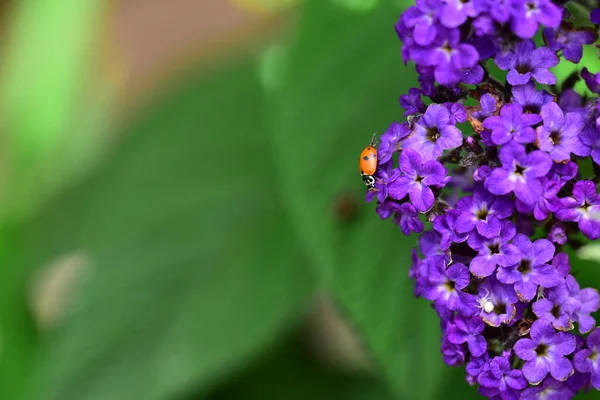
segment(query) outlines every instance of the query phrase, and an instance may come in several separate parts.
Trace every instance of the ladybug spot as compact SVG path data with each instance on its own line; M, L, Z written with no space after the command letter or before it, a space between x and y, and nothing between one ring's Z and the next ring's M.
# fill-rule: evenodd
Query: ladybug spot
M368 161L369 160L369 156L365 156L364 155L363 160Z

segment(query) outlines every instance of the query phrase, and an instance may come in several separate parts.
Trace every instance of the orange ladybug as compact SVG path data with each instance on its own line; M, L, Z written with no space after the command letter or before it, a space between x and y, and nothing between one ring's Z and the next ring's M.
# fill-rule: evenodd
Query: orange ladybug
M376 191L375 186L375 178L372 176L375 174L377 165L377 151L374 146L375 140L375 135L374 135L369 146L368 146L361 152L359 160L359 170L361 174L363 182L367 187L368 190L372 191Z

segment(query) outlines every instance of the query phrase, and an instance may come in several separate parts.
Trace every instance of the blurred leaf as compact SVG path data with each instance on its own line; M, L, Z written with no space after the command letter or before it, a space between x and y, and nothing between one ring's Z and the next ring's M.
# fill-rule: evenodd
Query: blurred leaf
M4 58L3 90L0 99L0 109L2 125L2 162L0 186L1 213L4 218L22 218L29 215L71 178L86 172L102 148L100 139L110 120L108 102L99 103L112 95L113 88L109 85L102 67L103 49L97 43L106 2L98 0L26 0L15 3ZM93 119L94 130L81 131L82 127L91 125L89 118ZM86 150L85 156L80 155L82 148Z
M374 130L380 133L394 120L403 119L397 98L417 83L413 66L403 67L400 53L401 46L394 31L394 23L402 10L386 2L367 13L357 14L335 2L309 2L302 21L302 28L297 42L288 51L287 69L281 89L272 92L272 106L279 111L273 114L273 137L277 147L284 196L289 200L298 236L303 240L325 284L362 337L373 358L397 393L405 398L428 399L438 393L444 376L450 369L443 364L439 349L441 332L437 316L426 302L413 297L413 282L407 278L411 260L410 251L416 244L416 236L407 238L389 221L380 221L372 206L364 204L364 189L358 172L357 161L359 152L368 144ZM340 195L351 191L363 210L350 225L339 223L331 210Z
M210 400L228 399L249 400L253 399L262 400L303 400L307 399L318 400L322 399L367 400L387 400L392 398L383 383L373 378L357 374L346 374L329 369L319 364L308 355L309 348L296 337L275 349L269 356L247 369L244 374L227 382L208 396Z
M266 137L261 92L254 75L254 65L223 68L217 75L186 81L146 114L134 127L109 164L96 177L47 211L32 251L41 252L39 257L81 246L91 257L87 278L81 284L75 313L49 339L39 373L40 381L31 398L74 400L165 399L192 387L205 389L246 362L298 318L312 297L313 285L304 259L288 233L290 223L280 205L275 186L275 170Z
M26 297L27 292L26 281L28 274L26 270L22 268L23 264L22 256L29 250L22 241L22 227L11 226L5 223L0 229L0 259L2 263L2 279L0 279L0 399L21 399L30 383L29 377L37 336L37 332L31 319Z
M251 12L259 13L259 14L280 12L297 5L299 3L303 0L229 0L233 3Z

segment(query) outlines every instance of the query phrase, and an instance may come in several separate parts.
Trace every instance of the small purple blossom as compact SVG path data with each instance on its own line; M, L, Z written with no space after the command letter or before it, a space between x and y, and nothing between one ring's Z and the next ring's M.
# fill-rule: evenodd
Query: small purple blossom
M476 276L481 278L489 276L496 270L496 266L508 267L517 264L520 259L518 249L513 245L508 242L515 236L516 230L513 224L508 221L502 221L499 235L491 239L486 238L476 233L470 235L468 239L468 243L471 248L479 253L470 263L470 271Z
M510 217L513 213L513 206L511 200L502 196L495 196L490 193L484 188L480 186L474 191L473 196L464 197L457 202L456 209L461 212L456 220L456 230L461 233L469 233L475 228L480 235L486 238L494 238L500 233L501 225L500 220Z
M511 0L511 27L513 32L521 38L525 39L532 38L535 34L538 28L538 23L548 27L555 28L559 26L562 18L562 9L555 5L549 0L532 0L528 1L516 0Z
M481 310L480 316L487 325L494 327L498 327L502 324L510 325L514 320L516 316L518 298L512 286L503 284L499 282L491 275L480 285L478 293L478 302L490 302L494 308L491 311Z
M439 306L443 306L450 310L466 310L469 295L460 291L468 285L470 276L467 267L459 263L455 263L447 267L447 263L444 256L436 256L428 259L427 263L428 273L425 285L426 288L423 295L426 299L434 301Z
M570 152L579 156L585 156L589 155L589 149L582 142L579 136L584 126L584 121L580 114L573 112L564 113L556 103L552 102L543 106L541 110L541 114L543 121L543 125L537 128L538 144L539 148L549 153L553 160L558 162L565 161L570 159Z
M418 212L415 207L408 203L404 203L400 205L400 206L394 217L394 222L401 227L402 232L408 237L412 232L416 233L420 233L424 230L424 226L422 222L418 217Z
M597 25L600 24L600 8L596 8L592 10L590 14L590 18L591 22Z
M517 369L511 369L509 360L504 357L494 357L490 364L489 369L481 373L478 378L478 382L484 387L496 390L498 394L502 398L519 398L519 392L528 386L528 382L523 376L522 371Z
M525 148L521 145L513 143L501 148L499 153L499 157L502 163L502 167L494 169L491 174L485 182L485 187L492 193L498 195L502 195L514 192L517 198L526 204L530 205L535 203L541 195L543 191L542 183L539 178L547 174L552 166L552 161L549 155L541 151L534 151L528 154L525 152Z
M400 124L397 122L393 122L388 128L380 137L380 142L378 148L378 165L386 164L391 159L394 152L396 151L401 140L405 138L411 132L407 124Z
M417 210L424 212L430 209L434 203L434 194L429 186L443 186L447 183L446 170L438 161L432 160L423 162L420 154L411 148L402 151L399 161L400 169L403 174L397 179L393 183L388 189L390 197L400 200L408 193L411 202Z
M382 169L377 171L375 177L375 192L371 191L367 192L367 202L371 201L372 197L376 196L379 202L383 202L387 198L388 194L388 185L392 185L400 175L400 171L397 169L393 169Z
M594 42L596 38L594 32L589 30L568 30L561 28L556 29L546 28L543 32L544 39L549 49L555 52L561 50L564 58L574 63L579 63L582 57L584 44L590 44Z
M553 224L549 232L548 236L549 240L550 240L555 243L560 245L564 245L567 241L567 237L565 229L564 224L558 222L554 224Z
M457 218L462 214L457 210L449 210L446 214L438 216L433 222L434 229L442 235L441 242L441 248L445 251L454 243L461 243L467 240L468 236L468 233L461 233L457 232Z
M438 158L442 155L444 150L456 148L462 144L462 135L459 129L455 127L452 122L450 113L446 107L440 104L431 104L425 113L416 124L413 133L404 142L404 146L412 149L418 152L425 161Z
M584 80L589 90L595 93L600 93L600 73L593 74L586 68L588 67L584 67L581 72L581 76Z
M572 197L562 198L563 208L557 211L555 215L560 221L570 221L577 222L580 230L587 238L594 240L600 238L600 200L596 193L596 189L595 184L591 181L584 180L576 183L573 189Z
M600 390L600 328L596 328L587 338L586 347L574 355L573 364L576 370L583 373L591 373L591 382L595 389Z
M487 346L485 338L481 335L484 329L485 325L481 319L477 317L471 318L465 318L460 316L455 319L453 324L449 325L446 333L449 341L454 344L461 344L466 343L470 352L473 356L478 357L482 355L486 352Z
M459 82L461 69L470 68L476 65L479 59L478 52L472 45L461 43L460 37L460 33L458 29L438 28L436 38L431 45L424 47L415 47L410 54L418 65L434 67L434 76L436 81L445 86L451 86Z
M551 94L544 90L537 90L533 82L530 81L523 85L514 86L512 89L513 101L523 107L523 111L527 113L539 114L541 110L542 106L554 100Z
M498 53L494 60L496 64L500 69L509 71L507 77L508 82L512 85L521 85L526 84L532 79L539 83L548 84L552 84L556 83L556 77L548 69L557 65L559 61L555 53L546 47L535 48L535 43L531 40L525 40L518 43L514 52Z
M515 203L518 211L523 214L533 212L533 215L536 220L541 221L545 220L551 212L555 212L562 207L562 203L557 196L558 193L561 188L561 182L557 179L548 179L547 177L543 177L539 179L542 184L542 194L538 199L536 203L532 205L528 205L517 199Z
M546 291L546 298L542 298L533 303L532 309L536 316L541 320L545 320L552 324L556 329L564 331L569 331L573 329L574 313L579 310L580 304L576 298L572 297L568 287L565 283L561 284Z
M474 113L473 112L473 117L481 121L490 116L496 111L496 106L497 102L495 97L489 93L484 93L479 100L480 110Z
M519 400L564 400L573 397L576 392L567 383L556 380L551 377L547 377L542 383L536 386L530 386L523 391Z
M514 288L520 300L527 302L532 300L536 296L538 285L546 288L555 287L561 283L561 278L554 267L548 264L552 260L555 250L554 246L548 239L539 239L532 243L527 236L519 233L513 238L513 244L518 250L522 258L517 265L499 269L497 275L499 281L506 284L514 284Z
M600 307L600 296L597 289L591 288L580 289L580 285L572 275L568 275L565 280L566 285L572 298L576 299L579 305L574 313L574 318L578 323L580 333L584 334L589 332L595 328L596 322L591 313L597 312Z
M590 154L593 160L596 164L600 165L600 132L597 128L590 125L586 125L581 134L580 137L583 143L590 148L591 152Z
M542 121L539 115L533 114L523 114L523 110L521 106L517 104L509 104L502 108L499 116L492 116L487 118L483 123L484 127L491 130L491 138L494 144L499 145L505 144L514 139L516 141L520 143L530 143L534 141L536 136L534 129L530 127Z
M405 28L414 29L414 41L418 44L424 46L428 45L435 39L437 32L436 15L439 11L440 7L440 0L416 0L416 6L411 6L403 14L401 20ZM398 31L398 23L396 26Z
M425 112L426 108L422 101L421 96L421 91L415 88L411 88L407 94L401 95L399 100L400 104L405 110L404 116L419 114Z
M464 364L466 355L465 350L462 345L453 344L444 336L441 347L441 351L443 358L444 362L448 365L452 366Z
M573 372L573 367L570 360L565 357L575 351L575 337L569 333L563 332L557 332L548 321L542 320L537 320L532 325L530 331L531 339L524 338L519 340L514 347L515 353L522 359L526 361L522 370L525 377L530 383L536 385L542 382L548 373L555 379L560 380L566 380Z
M441 10L440 21L445 27L451 28L455 28L461 25L466 21L468 17L475 17L478 13L477 7L475 6L473 1L447 0Z

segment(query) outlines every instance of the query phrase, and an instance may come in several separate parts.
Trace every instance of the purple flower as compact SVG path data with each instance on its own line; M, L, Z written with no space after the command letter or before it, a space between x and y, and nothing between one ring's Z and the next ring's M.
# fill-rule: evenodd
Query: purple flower
M486 35L490 35L494 33L495 29L494 23L490 16L484 15L480 15L479 17L475 18L473 22L472 21L472 26L475 32L476 36L481 37Z
M433 223L434 229L442 235L441 244L442 250L446 250L454 243L461 243L467 240L468 237L468 233L459 233L456 229L456 224L457 218L462 214L456 210L449 210L446 214L436 217Z
M553 164L550 174L548 176L552 179L559 180L562 187L566 183L572 179L577 176L578 170L577 164L571 161L565 163L557 163Z
M416 124L412 135L405 139L404 144L404 148L410 148L418 152L425 161L435 159L441 156L444 150L456 148L462 144L462 135L459 129L452 124L450 114L448 110L444 105L438 104L431 104L425 113Z
M554 52L561 50L564 57L568 60L574 63L579 63L582 57L584 44L592 44L595 40L595 35L592 31L584 30L567 30L560 28L557 29L547 28L543 32L544 38L547 45Z
M387 163L391 159L394 152L396 151L401 140L407 136L411 131L409 128L407 123L401 124L397 122L393 122L388 128L380 137L380 142L377 150L378 156L378 166Z
M588 67L584 67L581 72L581 76L584 80L589 90L595 93L600 93L600 73L593 74L586 68Z
M583 103L582 97L576 92L572 89L564 89L558 99L558 103L561 109L567 112L577 112L585 116L585 109L586 108L582 107Z
M428 45L435 39L437 33L436 16L440 8L440 0L416 0L416 6L409 7L402 15L401 19L404 25L410 29L414 28L414 32L413 36L416 43L423 46Z
M578 323L580 332L584 334L589 332L595 328L596 322L594 318L589 314L596 312L600 307L600 296L597 290L593 288L580 289L580 285L572 275L568 275L565 280L566 285L569 291L571 297L577 300L579 304L579 308L574 313L575 319Z
M485 338L481 335L484 329L485 325L481 319L477 317L471 318L466 318L459 315L455 320L453 324L449 324L446 334L449 342L455 344L461 344L466 343L471 354L476 357L483 355L487 349L487 344Z
M404 116L416 114L420 114L424 112L426 108L421 99L421 91L415 88L411 88L407 94L401 95L399 100L402 107L406 110Z
M382 169L377 171L375 175L375 192L371 191L367 191L367 202L370 202L373 196L376 196L379 202L383 202L387 198L388 194L388 185L392 185L400 175L400 171L397 169L393 169Z
M575 348L575 337L569 333L561 332L557 333L550 323L544 320L537 320L532 325L530 331L531 339L524 338L519 340L514 347L515 353L522 359L526 361L522 369L525 378L531 383L535 385L539 384L549 373L554 379L561 380L566 380L574 371L571 362L565 356L574 352Z
M390 217L395 213L400 211L400 207L398 203L388 198L383 202L378 202L376 210L377 214L379 215L381 219L386 219ZM374 198L375 195L367 193L366 197L366 201L369 202Z
M500 220L510 217L513 213L513 206L511 200L503 196L495 196L490 193L484 188L480 186L474 191L473 196L462 197L456 204L456 209L461 212L456 221L456 228L459 233L468 233L476 228L478 233L486 238L493 238L499 235L501 227Z
M463 123L467 120L467 114L463 104L448 102L444 104L449 111L450 119L450 124Z
M488 325L494 327L498 327L502 324L510 325L514 319L517 313L516 304L518 301L517 295L511 285L507 285L500 283L491 275L479 285L477 303L485 305L488 301L493 305L493 309L489 312L485 310L485 306L483 306L480 315L483 321Z
M497 265L508 267L517 264L520 259L518 249L508 242L515 236L516 231L514 225L508 221L502 221L499 235L490 239L484 237L476 233L471 234L468 239L468 243L471 248L479 253L470 263L470 271L476 276L481 278L489 276L493 274Z
M600 8L596 8L592 10L590 14L590 18L591 22L597 25L600 24Z
M496 64L500 69L509 71L507 75L507 81L512 85L522 85L528 83L532 78L539 83L548 84L556 84L556 77L547 69L557 65L559 60L555 53L546 47L535 48L535 43L531 40L525 40L516 44L516 49L512 52L498 53L494 60Z
M459 29L438 28L437 36L432 45L425 47L416 47L410 52L416 64L424 66L433 66L435 79L439 84L446 86L452 86L459 82L461 69L470 68L476 65L479 59L479 56L476 50L472 45L461 43Z
M584 373L591 373L591 382L595 389L600 390L600 328L596 328L587 338L587 347L575 354L573 361L574 366L577 371Z
M566 284L563 283L555 287L547 290L547 298L541 298L533 304L532 309L536 316L541 320L545 320L552 324L557 330L568 331L573 329L573 325L574 313L579 310L580 306L578 300L572 297Z
M519 399L519 392L528 386L528 382L523 376L522 371L517 369L511 369L509 360L504 357L494 357L488 370L481 373L478 378L478 382L484 387L496 389L501 398L510 398Z
M533 212L534 218L539 221L545 220L548 216L550 212L554 212L562 207L562 203L557 195L561 188L561 182L557 179L548 179L547 177L543 177L539 179L542 184L542 194L538 199L536 203L532 205L528 205L517 199L516 202L516 207L519 212L524 214L526 213Z
M514 191L516 197L524 203L530 205L535 203L543 193L543 188L539 178L547 174L552 166L552 161L549 155L539 150L526 154L524 146L514 143L502 147L499 152L499 157L502 163L502 168L495 168L491 174L485 182L485 186L492 194L501 195L507 194Z
M471 357L469 362L466 365L466 370L467 374L475 378L475 380L482 373L489 370L490 366L490 358L487 352L480 357Z
M403 203L400 207L394 218L394 222L401 227L402 232L408 237L412 232L419 233L424 230L424 226L422 222L418 217L418 212L415 207L408 203Z
M441 235L434 231L428 231L424 232L419 238L419 248L425 257L429 257L437 255L445 255L444 251L441 249L440 245Z
M600 238L600 200L597 195L595 186L592 181L583 180L578 182L574 185L572 197L562 198L563 207L554 214L560 221L572 221L577 222L580 230L588 239L594 240Z
M470 275L466 266L456 262L448 267L444 256L435 256L425 260L428 270L428 274L426 278L425 288L423 295L426 299L434 301L439 306L443 306L451 310L467 310L467 306L468 296L472 296L461 291L469 284Z
M580 136L581 139L584 144L590 147L591 151L591 156L593 160L596 164L600 165L600 131L594 127L590 125L586 125L582 132Z
M551 241L555 243L560 245L564 245L567 241L567 237L565 229L564 224L563 224L559 222L554 223L549 232L548 237Z
M554 100L551 94L544 90L537 91L534 83L531 81L523 85L514 86L512 90L513 101L523 107L523 111L527 113L539 114L541 110L542 106Z
M563 252L556 254L552 262L552 264L557 270L560 276L564 278L570 273L570 268L569 259L567 254Z
M556 286L560 284L562 280L554 267L548 264L552 260L555 250L554 246L549 240L543 239L538 239L533 244L528 237L519 233L513 238L513 245L518 249L521 254L522 259L518 265L499 269L497 275L499 281L506 284L514 284L514 288L518 296L521 301L530 301L536 296L538 285L547 288Z
M541 115L543 119L543 126L537 127L538 145L539 148L549 153L553 160L559 162L569 160L571 152L581 157L589 155L589 149L582 142L579 136L584 126L584 121L580 114L572 112L564 113L556 103L552 102L542 106Z
M464 364L466 355L462 345L451 344L445 336L442 340L441 349L442 356L445 363L450 366L455 366Z
M543 383L537 386L530 386L523 391L519 400L564 400L572 398L576 392L567 383L556 380L548 376L543 382Z
M447 183L446 174L446 170L439 161L433 160L423 162L419 153L411 148L408 148L402 151L399 159L400 169L403 174L391 184L388 190L390 197L400 200L408 193L411 202L417 210L424 212L429 210L434 205L434 195L429 186L443 186Z
M555 5L549 0L531 0L527 1L519 0L511 0L511 13L512 17L511 24L511 28L514 33L521 38L525 39L532 38L535 34L538 28L538 23L548 27L555 28L559 26L562 18L562 9Z
M468 68L464 68L460 70L460 82L468 84L476 85L482 81L484 76L485 71L478 63L473 66Z
M473 112L473 117L481 121L490 116L496 111L496 98L492 95L488 93L484 93L479 100L480 110L474 113Z
M491 138L495 145L500 145L505 144L513 139L520 143L530 143L534 141L536 136L534 130L531 126L541 122L541 117L535 114L523 114L523 110L521 106L517 104L509 104L502 107L499 116L492 116L487 118L483 123L484 127L491 130Z
M463 2L460 0L447 0L441 10L440 19L441 24L449 28L455 28L463 24L468 17L473 17L477 16L478 12L472 1L467 1Z

